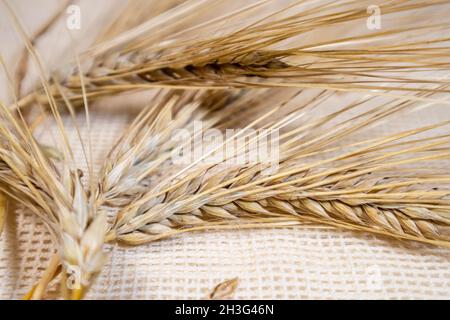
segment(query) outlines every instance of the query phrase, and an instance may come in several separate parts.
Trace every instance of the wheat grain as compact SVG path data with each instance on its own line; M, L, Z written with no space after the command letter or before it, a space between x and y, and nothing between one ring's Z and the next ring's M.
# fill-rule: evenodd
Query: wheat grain
M232 278L234 279L227 280L215 286L215 288L208 294L207 299L212 300L220 300L229 299L233 298L234 295L239 283L239 279L237 278Z

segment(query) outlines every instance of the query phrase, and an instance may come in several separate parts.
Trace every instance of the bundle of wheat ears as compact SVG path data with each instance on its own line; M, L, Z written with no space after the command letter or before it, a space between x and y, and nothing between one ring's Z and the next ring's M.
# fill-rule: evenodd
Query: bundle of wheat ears
M449 109L450 63L448 1L387 0L376 3L382 18L382 27L369 28L367 8L375 1L282 1L168 0L164 1L131 1L99 36L89 49L73 57L72 62L49 72L34 47L37 38L46 32L71 2L67 1L35 35L28 34L8 0L2 3L25 46L19 70L14 73L2 60L3 72L9 80L12 103L0 103L0 228L11 204L18 203L33 212L45 223L58 249L40 280L30 291L26 298L44 299L50 281L59 281L62 298L78 299L83 297L108 259L103 244L142 245L179 234L198 230L287 227L322 226L376 234L394 241L414 241L450 248L450 171L444 160L450 159L450 116L440 122L377 136L370 135L370 128L436 105ZM100 172L94 172L89 112L100 99L148 91L151 97L108 154ZM219 143L210 138L201 155L182 163L174 162L174 154L195 146L196 139L212 130L226 137ZM276 167L253 157L253 145L269 137L278 151ZM24 93L21 85L29 61L39 70L39 82L33 91ZM68 122L76 126L87 169L75 160L72 140L66 130ZM36 137L35 130L50 122L55 124L54 145L46 145ZM66 286L74 268L79 271L80 286ZM189 134L180 142L172 138L181 131ZM88 123L82 128L76 124L81 113ZM242 129L225 136L227 129ZM194 129L196 123L202 123L201 131ZM254 159L236 163L235 158Z

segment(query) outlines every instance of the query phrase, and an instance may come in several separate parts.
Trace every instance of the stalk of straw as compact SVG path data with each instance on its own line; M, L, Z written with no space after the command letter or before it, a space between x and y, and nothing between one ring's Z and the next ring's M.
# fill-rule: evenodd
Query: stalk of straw
M1 192L0 193L0 237L2 233L4 228L5 221L7 209L7 200L5 195Z

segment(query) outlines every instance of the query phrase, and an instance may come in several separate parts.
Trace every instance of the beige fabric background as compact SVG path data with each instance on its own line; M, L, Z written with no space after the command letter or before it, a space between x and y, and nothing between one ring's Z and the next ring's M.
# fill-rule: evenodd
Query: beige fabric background
M227 279L239 277L240 283L235 295L237 299L434 299L450 299L450 250L417 244L394 241L370 235L330 229L299 227L295 228L201 232L186 234L144 246L128 248L109 245L110 259L88 295L88 299L203 299L215 285ZM0 299L20 298L39 277L52 253L53 246L43 224L29 213L19 208L14 213L9 215L5 232L0 241ZM93 109L93 135L95 139L95 166L99 168L107 151L130 119L133 113L112 108L107 103ZM48 66L55 67L55 61L64 61L65 55L62 43L69 43L69 36L60 30L64 20L36 44ZM13 4L29 31L33 30L49 16L57 1L40 0L38 5L31 1L23 0ZM0 37L4 45L0 51L9 68L13 73L21 43L12 29L4 9L0 6ZM436 107L422 114L400 119L391 125L377 129L377 134L386 134L398 128L410 128L450 118L449 107ZM96 1L82 18L87 28L101 22L109 16L107 9L119 1ZM95 34L78 34L74 32L74 41L88 43ZM2 98L7 96L7 87L1 74L0 92ZM90 1L80 1L81 5L88 9ZM31 77L26 81L28 88L34 82ZM82 163L81 150L77 150L79 158Z

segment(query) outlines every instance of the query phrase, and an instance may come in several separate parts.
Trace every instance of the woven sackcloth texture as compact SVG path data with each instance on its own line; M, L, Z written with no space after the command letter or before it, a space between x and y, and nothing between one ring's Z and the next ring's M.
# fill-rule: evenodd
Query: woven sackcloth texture
M214 286L225 280L238 277L240 283L233 298L241 299L450 299L450 250L420 244L397 241L371 235L327 228L305 227L246 230L210 231L189 233L138 247L125 247L108 244L109 260L87 295L88 299L204 299ZM54 247L44 225L31 213L19 207L8 216L5 230L0 241L0 299L20 299L40 277L53 253ZM137 110L112 107L105 101L92 108L92 135L94 139L94 165L98 172L109 149ZM446 106L436 106L415 114L399 118L371 130L369 134L384 135L421 126L450 118L450 109ZM1 54L13 71L14 66L14 56L20 49L20 42L11 27L5 12L0 11L1 37L11 43L10 48ZM54 8L56 1L42 1L43 7L30 14L25 1L18 1L14 5L21 18L32 15L33 19L24 19L29 30L37 27L50 13L42 8ZM51 32L37 46L46 61L51 61L49 51L61 58L62 52L56 53L53 40L62 41L60 34ZM38 132L44 142L51 142L48 137L55 128L49 127L43 132ZM105 16L98 8L86 14L86 24L97 15ZM82 148L75 145L74 149L81 166L83 162ZM68 122L69 137L76 141L76 131ZM87 128L82 114L78 118L81 130ZM0 84L3 96L7 91L5 81L2 77ZM57 284L51 283L50 296L55 292ZM103 1L105 10L113 3ZM34 81L27 79L26 84L31 85ZM90 1L81 1L82 6ZM434 163L441 167L446 164Z

